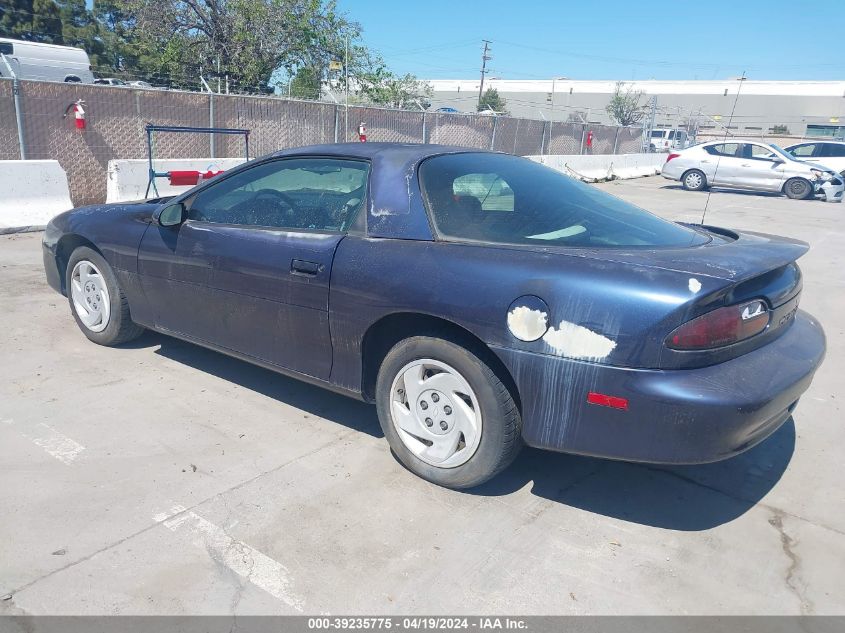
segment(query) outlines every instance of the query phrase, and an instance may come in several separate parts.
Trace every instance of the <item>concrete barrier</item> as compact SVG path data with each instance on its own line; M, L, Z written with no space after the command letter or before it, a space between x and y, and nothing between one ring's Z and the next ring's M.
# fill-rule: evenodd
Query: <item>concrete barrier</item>
M581 155L543 155L528 156L530 159L587 182L593 182L605 180L634 178L651 175L659 174L667 154L651 153L635 154Z
M59 162L54 160L0 160L0 233L7 233L41 229L56 215L72 207L67 177Z
M107 183L107 203L120 202L144 199L148 181L148 161L144 159L130 159L128 160L110 160L108 164ZM210 171L227 170L245 162L243 158L199 158L195 159L162 159L153 161L156 172L167 172L173 170L194 170L203 172ZM166 178L157 178L156 183L159 196L168 196L181 194L190 187L184 186L171 186ZM151 188L150 197L156 196Z

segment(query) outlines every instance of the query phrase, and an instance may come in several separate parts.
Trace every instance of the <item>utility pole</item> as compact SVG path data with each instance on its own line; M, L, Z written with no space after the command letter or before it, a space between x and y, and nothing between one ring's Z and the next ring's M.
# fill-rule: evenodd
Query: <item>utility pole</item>
M489 50L489 46L492 42L488 40L481 40L484 42L484 46L482 56L482 63L480 80L480 84L478 96L478 106L481 100L483 91L485 75L487 71L486 68L486 62L493 58L488 54Z
M643 151L648 152L650 151L651 139L651 134L654 128L657 108L657 96L653 95L651 99L649 116L644 120L643 145Z

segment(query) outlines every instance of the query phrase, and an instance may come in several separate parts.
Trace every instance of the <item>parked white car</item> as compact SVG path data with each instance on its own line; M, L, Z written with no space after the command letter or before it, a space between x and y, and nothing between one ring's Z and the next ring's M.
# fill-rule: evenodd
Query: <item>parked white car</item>
M788 146L784 149L794 157L805 162L816 163L821 163L845 176L845 142L841 141L809 141Z
M94 79L89 57L83 49L72 47L0 38L0 77L10 77L13 73L18 79L83 83L93 83Z
M125 87L129 85L123 80L118 78L98 78L94 80L94 83L98 85L117 86Z
M675 129L656 129L651 132L650 146L649 149L653 152L668 152L674 149L686 149L690 144L689 136L685 130Z
M828 201L841 202L845 189L844 178L828 167L798 160L778 146L750 140L732 139L728 141L716 141L704 143L669 154L662 170L662 175L669 179L680 181L686 190L701 191L711 186L769 192L781 192L793 199L807 199L822 194Z

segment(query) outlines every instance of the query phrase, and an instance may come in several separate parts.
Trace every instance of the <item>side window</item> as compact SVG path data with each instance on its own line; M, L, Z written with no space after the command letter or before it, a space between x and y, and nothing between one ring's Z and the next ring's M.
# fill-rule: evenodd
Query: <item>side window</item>
M773 161L772 150L763 146L751 144L744 144L744 156L757 160L762 160Z
M293 158L274 161L253 167L210 186L196 195L190 203L188 219L207 222L288 229L347 231L363 204L366 193L369 164L362 161L328 158Z
M452 185L453 195L460 204L476 206L481 211L514 211L514 193L508 184L498 174L488 173L474 173L464 175L455 179Z
M790 153L794 156L798 158L806 158L811 157L814 155L817 145L815 144L806 144L795 147Z
M704 147L706 152L712 155L733 157L737 156L741 144L737 143L725 143Z
M822 150L820 154L823 157L845 157L845 144L840 145L832 143L826 143L822 145Z
M0 54L7 55L13 55L14 51L13 44L8 42L0 42Z

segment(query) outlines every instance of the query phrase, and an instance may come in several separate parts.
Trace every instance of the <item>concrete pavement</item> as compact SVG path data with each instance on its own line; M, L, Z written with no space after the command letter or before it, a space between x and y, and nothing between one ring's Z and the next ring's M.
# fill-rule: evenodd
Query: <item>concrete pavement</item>
M0 614L406 614L410 613L629 614L845 614L845 499L841 484L845 326L845 206L762 195L712 192L707 223L787 235L811 242L812 250L800 262L806 278L802 306L821 319L829 338L828 357L789 423L767 442L732 460L707 466L663 468L525 450L510 469L480 489L464 492L442 490L409 474L393 459L380 432L374 408L153 332L126 347L111 349L91 344L76 328L65 299L47 288L41 267L40 234L0 235L0 509ZM655 177L597 185L672 219L699 221L708 194L682 191L671 182Z

